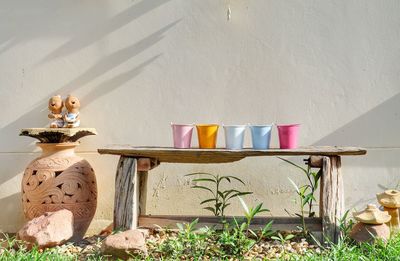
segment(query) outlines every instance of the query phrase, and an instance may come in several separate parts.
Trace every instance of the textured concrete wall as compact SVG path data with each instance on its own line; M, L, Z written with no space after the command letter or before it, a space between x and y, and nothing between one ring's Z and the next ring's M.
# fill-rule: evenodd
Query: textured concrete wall
M46 105L48 96L73 94L81 98L83 126L98 128L99 136L83 138L79 153L92 163L97 173L99 196L98 208L93 226L94 230L108 224L112 218L114 173L117 157L97 155L96 149L110 143L127 143L135 145L171 145L170 122L269 123L302 122L301 145L362 145L369 149L368 156L344 158L344 174L347 209L374 201L374 194L386 187L395 187L400 180L400 2L396 0L348 1L214 0L130 0L52 1L5 0L0 2L0 103L2 107L0 122L0 230L14 232L23 222L21 206L20 181L25 166L39 154L32 139L17 136L20 128L46 126ZM203 194L193 193L184 174L197 171L236 175L246 181L246 188L255 192L246 198L250 205L263 201L273 216L295 211L294 191L286 177L304 183L299 172L274 158L245 160L231 165L162 165L150 173L148 197L148 212L154 214L207 214L198 205ZM236 201L229 212L239 214L243 211ZM273 146L277 145L276 130L273 134ZM227 20L228 4L231 10L231 20ZM218 145L223 146L222 131ZM245 143L251 145L248 134Z

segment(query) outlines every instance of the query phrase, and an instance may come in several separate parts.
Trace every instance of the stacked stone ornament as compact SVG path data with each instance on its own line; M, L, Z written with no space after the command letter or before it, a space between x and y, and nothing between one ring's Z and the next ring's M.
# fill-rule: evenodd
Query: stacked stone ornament
M358 242L372 242L377 239L381 239L385 241L389 239L390 235L390 231L389 226L385 223L387 223L391 220L391 216L389 215L387 211L382 211L377 208L375 204L368 204L366 209L362 211L353 213L354 218L359 222L355 225L354 225L350 234L351 238Z
M399 212L398 208L400 207L400 191L394 190L387 190L384 192L379 194L378 192L377 196L378 202L384 207L384 211L387 211L391 218L390 222L388 224L393 232L398 232L399 230Z

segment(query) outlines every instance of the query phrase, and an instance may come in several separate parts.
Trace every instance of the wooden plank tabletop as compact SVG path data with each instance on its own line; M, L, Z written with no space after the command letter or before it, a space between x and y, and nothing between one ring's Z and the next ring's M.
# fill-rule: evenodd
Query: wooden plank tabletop
M366 149L355 147L318 146L301 147L296 149L281 149L273 148L266 150L256 150L248 148L240 150L230 150L221 148L211 149L200 149L196 148L186 149L177 149L169 147L154 147L144 146L138 147L127 145L111 145L97 150L101 154L105 154L120 155L139 158L150 158L158 160L159 162L174 163L224 163L238 161L246 157L263 156L308 156L312 155L327 156L349 156L364 155L367 153Z

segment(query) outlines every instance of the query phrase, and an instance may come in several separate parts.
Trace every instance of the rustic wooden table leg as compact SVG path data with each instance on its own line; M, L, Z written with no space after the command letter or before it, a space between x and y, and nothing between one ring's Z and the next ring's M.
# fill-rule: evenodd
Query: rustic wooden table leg
M118 164L115 183L114 217L114 229L121 229L125 230L137 228L139 211L139 181L137 169L137 159L128 157L121 156Z
M148 175L148 171L140 171L139 174L139 214L141 215L145 215L146 213L147 194L147 185Z
M147 189L148 171L158 166L159 162L155 159L145 158L139 158L137 162L137 168L139 180L139 215L145 215L146 213L147 193Z
M329 157L323 157L321 184L321 201L320 212L322 219L322 223L323 235L324 239L329 240L335 243L338 242L339 237L340 237L339 220L344 214L344 195L343 182L341 174L341 160L340 156L331 156Z

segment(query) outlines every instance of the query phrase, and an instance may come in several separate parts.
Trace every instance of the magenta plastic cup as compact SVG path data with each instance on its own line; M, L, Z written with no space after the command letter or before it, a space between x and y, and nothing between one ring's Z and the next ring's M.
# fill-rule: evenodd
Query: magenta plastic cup
M193 134L194 125L192 124L175 124L171 123L172 130L173 134L173 138L174 148L191 148L192 132Z
M281 149L294 149L298 147L298 140L299 134L300 124L290 124L288 125L277 125L279 140Z

